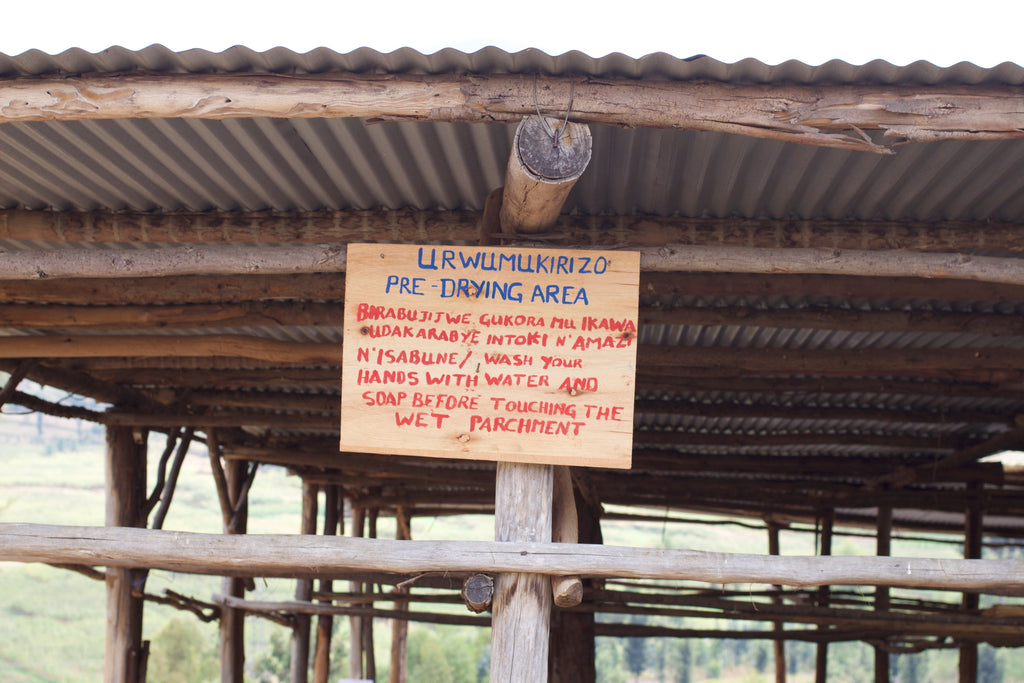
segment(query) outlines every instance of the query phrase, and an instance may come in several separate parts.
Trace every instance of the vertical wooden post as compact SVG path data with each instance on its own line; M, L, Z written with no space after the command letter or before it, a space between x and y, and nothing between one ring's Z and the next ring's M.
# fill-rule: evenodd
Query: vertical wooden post
M549 577L537 574L498 574L493 604L491 682L547 681L548 653L552 597ZM552 466L498 463L496 481L495 540L502 542L551 542L552 487L553 473Z
M891 506L884 505L878 507L876 555L881 556L889 556L891 552L891 542L892 520L893 511ZM889 652L882 648L876 646L874 660L875 679L876 683L888 683L890 679L889 674ZM887 586L877 586L875 597L875 610L880 611L888 611L890 604L890 594Z
M968 487L971 496L969 505L965 512L965 526L964 555L965 559L982 559L983 521L983 509L981 500L982 486L977 482L971 482ZM959 648L959 683L976 683L978 672L978 643L974 641L962 641ZM979 593L963 593L962 602L964 610L968 612L976 612L980 606Z
M553 505L552 514L553 518L552 541L558 543L579 543L579 525L571 472L569 467L555 467L553 473ZM582 582L579 576L552 576L552 589L554 605L566 608L578 606L582 599Z
M392 624L392 640L391 661L389 673L389 683L407 683L407 647L408 621L401 619L393 619ZM396 511L396 540L411 540L411 517L405 508L399 507ZM393 603L393 610L398 611L408 611L410 605L405 601ZM407 592L403 587L399 592Z
M105 646L105 680L129 683L141 683L145 665L145 648L142 642L143 600L133 596L133 578L143 573L136 570L109 567L106 572L107 611ZM146 498L146 437L144 432L136 439L132 427L107 426L107 444L105 473L106 493L106 526L141 527L145 525L144 509Z
M371 615L362 619L362 637L364 660L364 677L369 680L376 680L375 653L373 631L374 620ZM369 509L367 517L367 536L373 539L377 538L377 522L379 514L379 508L374 507ZM364 584L365 590L371 593L375 591L375 583ZM370 491L374 495L380 496L380 489Z
M357 616L350 616L349 621L349 639L350 644L349 653L349 678L356 679L362 679L364 674L363 659L363 620ZM351 499L352 520L351 537L360 537L364 536L365 509L357 506L357 502L354 495ZM350 591L357 593L363 591L363 584L359 582L350 582Z
M499 216L502 234L539 233L555 223L572 187L585 170L590 160L592 147L590 129L584 125L531 116L523 120L517 128L508 165ZM527 681L542 683L548 680L548 658L552 598L550 578L541 575L498 574L492 606L492 652L490 681ZM497 464L495 508L495 540L513 542L535 541L551 542L553 471L552 466L501 462Z
M835 511L829 508L824 514L821 522L820 555L825 556L831 556ZM827 679L828 649L828 640L822 640L817 643L815 683L826 683ZM820 586L818 590L817 603L819 607L828 607L830 588L826 586ZM829 631L829 626L819 626L818 631Z
M773 641L775 666L775 679L777 683L785 683L786 673L785 641L782 636L783 622L777 621L773 623L773 631L777 634ZM767 523L769 555L780 555L779 525L770 521ZM772 603L781 604L781 597L774 597ZM781 591L783 587L776 584L775 589Z
M592 610L579 611L556 610L552 622L550 679L552 683L594 683L596 679L595 644L595 614ZM600 525L600 502L596 492L583 475L577 472L570 477L578 480L581 495L575 497L578 543L601 544L603 540ZM590 586L594 585L595 579L585 579L585 585ZM555 467L556 478L560 469L568 469Z
M220 624L220 659L222 683L244 683L244 621L245 615L243 611L222 606ZM242 499L247 471L247 462L243 460L229 460L225 465L224 472L229 498L236 513L224 529L224 534L245 534L247 529L247 503ZM242 598L245 593L245 579L237 577L223 577L222 582L222 593L228 596Z
M290 680L294 683L304 683L308 680L311 620L309 615L295 614L295 626L293 631L292 654L290 670ZM318 485L303 480L302 491L301 535L315 535L318 511ZM295 599L299 601L310 601L312 592L312 579L299 579L296 584Z
M314 683L328 683L330 660L330 651L333 627L333 616L324 614L317 618L317 633L314 661ZM324 536L332 536L337 533L342 511L343 497L340 485L327 485L325 489L324 503L325 507L323 532ZM321 579L319 583L320 591L325 593L332 591L332 581L328 579Z

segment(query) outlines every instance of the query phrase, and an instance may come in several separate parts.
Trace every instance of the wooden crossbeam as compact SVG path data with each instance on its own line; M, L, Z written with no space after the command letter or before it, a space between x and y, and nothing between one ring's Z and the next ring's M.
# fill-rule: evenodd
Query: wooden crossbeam
M86 329L96 331L130 330L134 331L245 327L290 326L320 327L325 326L342 327L343 307L340 303L282 302L260 302L250 301L233 304L88 306L36 305L28 304L0 305L0 325L41 330L71 330Z
M88 306L49 304L0 304L0 325L41 330L77 330L114 331L128 329L136 331L270 326L341 327L343 308L341 303L258 301L217 304ZM1024 336L1024 316L995 313L918 312L902 311L857 311L828 308L788 308L684 306L680 307L642 306L639 313L639 325L743 326L794 329L824 329L854 331L942 332L996 336Z
M783 249L700 245L666 245L640 248L641 270L649 272L691 271L770 274L776 272L885 278L904 277L971 280L1018 286L1024 285L1023 259L988 256L973 256L961 253L928 253L893 250L806 248ZM0 262L0 279L120 278L264 273L279 275L301 273L342 272L346 269L346 243L337 243L261 246L222 244L172 246L154 250L92 249L9 251Z
M723 377L769 375L868 376L904 376L954 375L968 380L967 374L1003 374L1015 378L1024 366L1024 351L1010 347L943 349L740 349L650 344L641 344L638 349L638 373L669 372L674 376ZM186 336L126 335L64 335L0 338L0 358L113 358L238 357L279 364L304 363L341 366L341 347L335 343L287 342L254 336L209 334ZM92 367L126 367L126 362L98 363Z
M792 586L843 585L878 585L965 589L1024 588L1024 560L973 560L851 556L807 557L714 553L685 550L632 548L596 545L504 542L404 541L343 537L276 535L220 535L124 528L82 527L2 523L0 527L0 552L7 561L66 563L116 567L144 567L200 574L295 577L327 576L346 571L388 571L405 573L459 571L515 572L594 576L689 580L711 583L760 583Z
M253 274L235 275L95 278L16 280L0 279L0 301L22 304L57 303L101 305L234 303L255 300L325 300L342 301L344 297L344 273L313 273L282 275ZM831 297L846 299L872 299L884 301L906 298L945 302L957 301L1024 302L1024 286L954 279L948 280L901 277L877 279L853 276L695 272L641 272L641 297L717 296L770 297L780 296Z
M358 242L472 244L478 241L482 212L461 210L439 211L407 210L382 211L174 213L40 211L0 210L0 239L55 242L210 243L291 243ZM1024 231L1019 223L991 221L932 221L792 220L690 217L561 215L541 236L512 233L514 239L541 239L545 244L630 249L668 244L733 246L764 248L809 248L967 252L1024 252Z
M1024 134L1024 104L1019 90L1007 85L884 86L874 85L811 86L787 84L733 84L694 80L688 81L550 77L530 75L396 74L387 75L339 73L296 75L261 74L124 74L58 78L44 77L0 80L0 122L140 118L187 118L220 119L236 117L317 118L343 117L450 122L516 122L535 111L537 101L565 103L572 97L574 121L634 127L655 127L723 132L797 143L876 152L892 151L862 135L859 131L877 129L898 140L913 141L1017 138Z

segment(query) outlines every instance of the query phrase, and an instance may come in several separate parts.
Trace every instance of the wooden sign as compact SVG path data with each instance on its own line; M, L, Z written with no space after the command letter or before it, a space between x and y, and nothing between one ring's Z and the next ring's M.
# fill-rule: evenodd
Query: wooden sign
M361 244L349 245L347 261L340 447L343 451L622 468L631 464L639 273L639 252Z

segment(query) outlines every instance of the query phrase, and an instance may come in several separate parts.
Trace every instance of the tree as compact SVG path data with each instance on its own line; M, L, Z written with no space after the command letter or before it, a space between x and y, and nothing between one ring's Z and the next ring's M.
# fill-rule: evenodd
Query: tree
M646 639L637 637L631 637L626 639L626 661L629 671L637 678L644 671L646 663Z
M690 683L691 679L691 645L689 639L682 639L679 651L679 665L677 669L676 679L676 683Z
M212 640L206 638L193 619L174 617L152 638L150 655L147 668L147 679L153 683L199 683L207 681L216 681L219 671L217 656Z
M253 663L252 667L253 679L259 683L283 683L289 679L291 654L290 639L281 631L275 630L270 633L270 649L260 653Z

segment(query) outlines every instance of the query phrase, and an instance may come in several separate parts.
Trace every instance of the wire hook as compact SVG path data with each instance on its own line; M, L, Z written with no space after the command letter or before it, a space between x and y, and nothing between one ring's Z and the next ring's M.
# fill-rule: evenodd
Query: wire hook
M561 137L564 133L567 127L568 121L574 102L574 82L570 80L570 95L569 104L565 114L563 123L557 134L548 124L545 117L541 114L538 101L537 88L538 75L535 74L533 85L533 96L537 115L541 122L548 136L552 138L553 143L557 145Z

